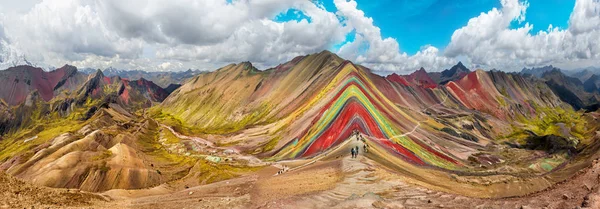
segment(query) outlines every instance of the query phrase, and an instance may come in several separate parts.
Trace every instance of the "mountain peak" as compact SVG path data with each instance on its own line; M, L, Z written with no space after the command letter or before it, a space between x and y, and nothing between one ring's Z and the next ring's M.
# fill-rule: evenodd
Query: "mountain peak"
M104 77L103 71L101 69L97 69L96 74L95 72L95 77Z
M445 70L441 72L440 83L440 84L444 84L450 81L458 80L465 76L466 75L472 71L463 65L462 62L458 62L458 63L449 69Z
M469 70L466 66L464 66L462 62L459 61L459 62L450 69L451 71L456 70L458 70L460 72L470 72L470 68Z
M316 54L313 54L319 57L325 57L332 58L338 60L344 60L341 58L336 54L328 50L324 50ZM313 55L308 55L311 56Z
M324 50L318 53L319 54L332 54L333 56L334 53L328 50Z

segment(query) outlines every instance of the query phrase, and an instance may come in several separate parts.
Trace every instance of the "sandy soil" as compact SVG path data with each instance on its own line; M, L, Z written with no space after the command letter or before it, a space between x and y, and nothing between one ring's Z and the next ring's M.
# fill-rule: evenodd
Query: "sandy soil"
M35 186L25 183L3 174L0 178L0 188L7 188L0 191L0 208L88 208L276 208L499 208L600 208L600 164L596 159L591 167L581 170L572 178L557 184L543 191L519 197L490 199L469 197L442 191L433 187L417 183L413 177L408 177L400 171L381 165L381 159L374 156L375 150L368 154L363 153L357 158L351 158L347 152L350 146L356 146L357 140L351 140L339 149L334 149L317 159L282 162L268 166L258 171L236 178L209 184L182 189L181 185L171 184L163 184L153 188L137 190L112 190L97 194L85 193L78 190L58 189ZM454 188L450 191L463 189L468 191L477 185L462 184L441 181L438 185L454 185L461 188ZM290 171L276 175L283 165L291 167ZM435 171L416 173L423 176L436 176ZM439 178L448 181L449 178Z
M443 208L575 208L579 207L600 208L600 194L599 190L600 164L596 161L593 166L582 171L573 178L544 191L523 197L495 199L485 199L473 198L431 190L408 183L402 177L391 172L377 163L363 156L354 159L348 156L324 162L318 162L297 170L274 176L278 169L274 167L268 167L255 173L238 178L178 191L163 185L156 188L140 190L115 190L96 195L96 194L83 193L77 190L57 189L33 186L4 175L0 179L0 188L9 188L2 191L0 198L0 207L5 208L80 208Z
M88 208L94 205L107 201L102 196L73 189L58 189L36 186L19 180L4 173L0 173L0 208Z

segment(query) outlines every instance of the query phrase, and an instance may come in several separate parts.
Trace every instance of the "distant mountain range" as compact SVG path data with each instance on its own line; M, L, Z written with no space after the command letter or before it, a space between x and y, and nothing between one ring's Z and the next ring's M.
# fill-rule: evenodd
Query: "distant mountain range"
M557 95L564 101L572 105L576 109L585 109L589 111L594 111L598 108L598 104L600 101L600 97L598 94L600 90L600 77L598 77L600 70L595 68L589 68L577 70L562 70L551 65L540 68L523 69L520 73L524 75L532 75L544 81L554 92Z
M543 74L549 71L555 70L559 70L560 71L564 74L568 76L576 78L583 82L587 81L592 75L597 74L595 75L600 75L600 68L594 67L590 67L578 69L570 70L563 70L558 68L551 65L547 66L546 66L538 68L524 68L519 72L522 74L528 74L541 78Z
M137 80L143 78L153 82L161 87L166 88L172 84L182 84L188 79L196 75L205 72L203 71L197 70L177 71L159 72L136 70L121 70L114 68L108 68L103 71L104 75L111 77L117 76L133 80ZM98 70L89 68L85 68L80 71L85 74L93 74Z
M520 73L523 74L527 74L532 75L536 77L541 78L543 74L550 71L555 70L561 71L561 70L551 65L547 66L546 66L538 68L523 68Z

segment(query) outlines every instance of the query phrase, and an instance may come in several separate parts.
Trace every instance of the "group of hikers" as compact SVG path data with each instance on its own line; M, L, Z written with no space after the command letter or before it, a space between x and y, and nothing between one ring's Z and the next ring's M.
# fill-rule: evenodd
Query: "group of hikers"
M351 152L352 158L356 158L358 156L359 150L358 146L357 146L353 148L351 148Z
M352 134L356 136L357 141L362 141L363 143L363 149L364 153L368 153L368 147L369 147L366 142L366 141L362 136L358 130L354 130ZM351 148L351 152L352 158L356 158L358 156L359 152L359 146L358 146Z
M283 165L283 167L278 171L276 175L280 175L288 171L290 169L288 168L290 167Z

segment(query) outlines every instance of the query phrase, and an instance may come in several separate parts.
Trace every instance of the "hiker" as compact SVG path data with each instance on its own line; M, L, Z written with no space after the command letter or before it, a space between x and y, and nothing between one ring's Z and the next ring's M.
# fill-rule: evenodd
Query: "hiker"
M355 156L355 152L354 148L351 148L351 155L353 159Z
M364 153L368 153L368 149L366 148L368 148L366 143L363 145Z
M356 146L355 151L356 152L356 156L358 156L359 152L359 146Z

